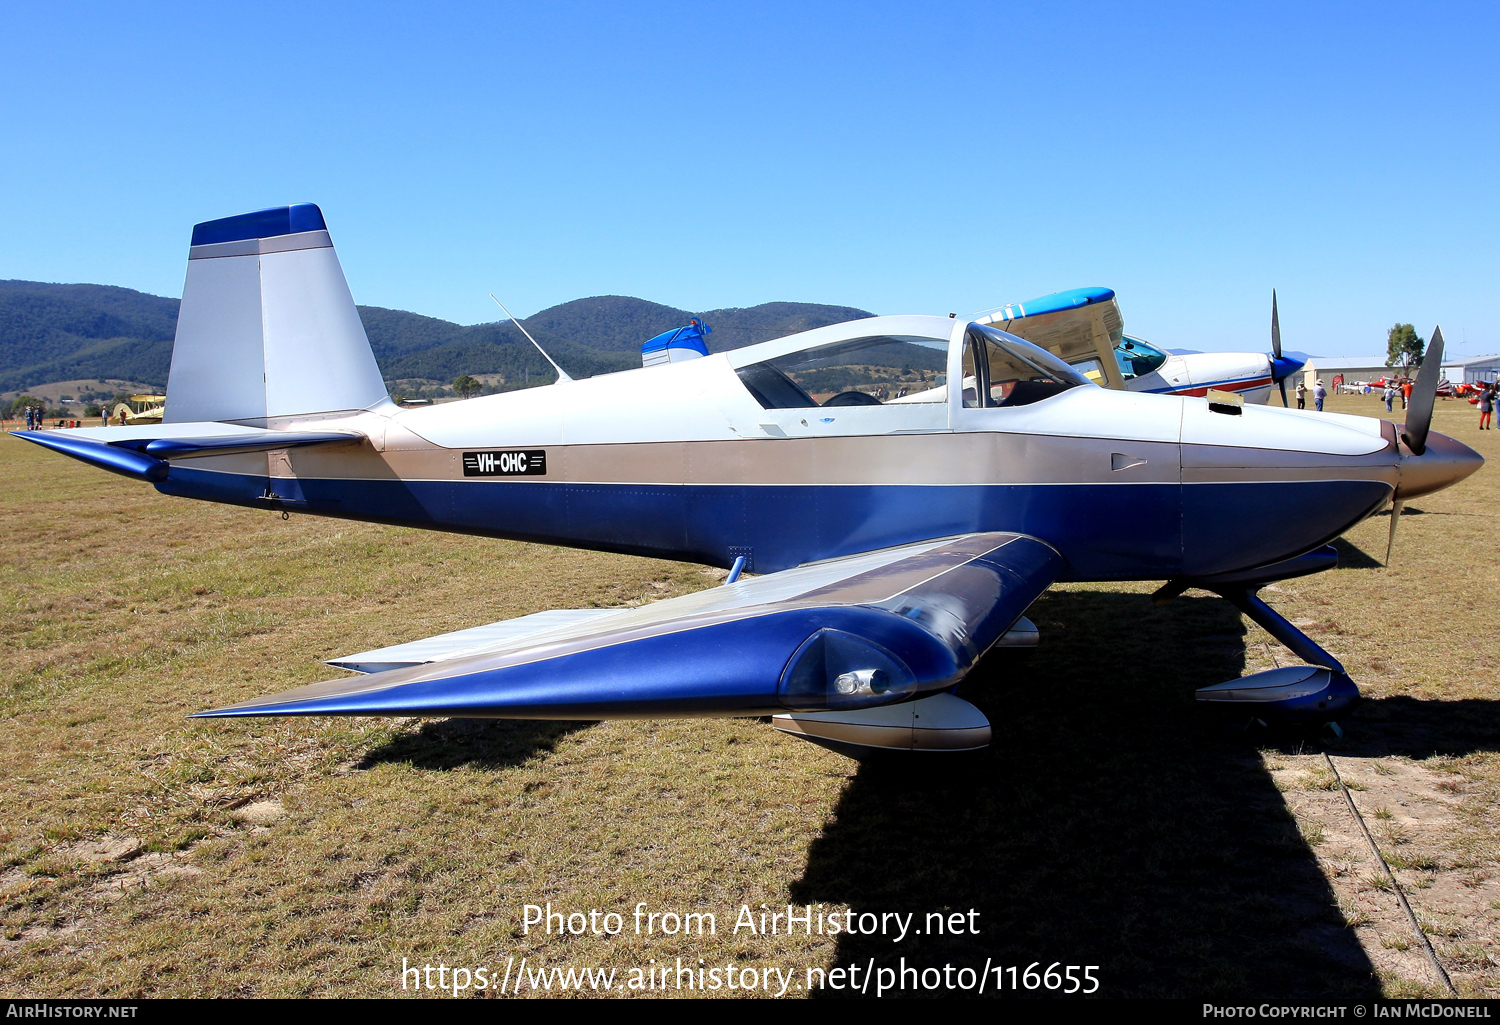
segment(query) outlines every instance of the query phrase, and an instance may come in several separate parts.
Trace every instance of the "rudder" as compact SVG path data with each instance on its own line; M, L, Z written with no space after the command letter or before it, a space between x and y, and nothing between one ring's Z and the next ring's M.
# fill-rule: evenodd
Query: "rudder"
M313 204L296 204L200 223L194 227L171 364L164 422L257 421L267 418L366 409L389 398L319 208Z

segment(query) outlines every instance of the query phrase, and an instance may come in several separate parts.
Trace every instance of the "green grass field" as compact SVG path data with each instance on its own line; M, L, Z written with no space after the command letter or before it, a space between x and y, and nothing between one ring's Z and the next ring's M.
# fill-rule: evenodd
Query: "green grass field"
M1193 705L1193 688L1292 659L1224 602L1195 591L1160 609L1148 601L1155 583L1055 587L1031 609L1044 640L1034 655L991 655L963 687L995 724L995 745L980 757L863 766L748 720L570 723L390 720L188 721L185 714L335 676L319 659L546 609L645 602L712 585L723 576L696 566L188 503L7 438L0 439L1 603L0 990L6 996L400 995L402 962L504 971L505 966L616 968L618 984L663 964L794 972L787 996L803 996L807 968L890 966L1097 965L1103 995L1292 997L1437 994L1440 990L1312 744L1220 721ZM1415 502L1402 522L1392 569L1382 567L1388 518L1380 515L1349 533L1340 570L1267 589L1266 597L1344 660L1369 698L1328 746L1460 991L1500 995L1500 813L1500 650L1489 602L1500 602L1496 472L1490 466L1459 487ZM763 935L731 931L740 908L791 904L829 912L977 912L978 935ZM523 905L552 903L554 910L620 912L622 934L565 936L523 931ZM716 935L636 935L631 918L637 901L652 911L716 915ZM1440 401L1434 427L1500 456L1467 404ZM1375 397L1335 397L1333 410L1383 414Z

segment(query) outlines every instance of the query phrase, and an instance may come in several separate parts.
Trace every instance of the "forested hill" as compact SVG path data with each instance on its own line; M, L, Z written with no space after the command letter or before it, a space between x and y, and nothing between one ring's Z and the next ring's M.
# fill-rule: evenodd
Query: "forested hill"
M874 315L855 308L803 303L769 303L754 307L690 312L630 297L605 296L576 300L546 309L521 322L571 376L582 377L640 366L640 345L650 337L686 324L695 316L713 328L707 340L710 351L721 351L825 325ZM533 383L552 379L549 367L510 321L464 326L400 311L361 306L360 313L386 380L420 378L447 382L461 374L503 373L509 381L526 371Z
M165 386L179 301L112 286L0 281L0 392L20 389L50 381L95 378L125 379ZM581 377L639 366L639 347L646 339L699 317L713 328L708 345L718 351L872 314L848 307L782 302L695 313L621 295L572 300L521 321L572 376ZM359 312L386 380L419 379L450 381L462 374L503 374L507 381L541 383L552 379L550 368L509 321L466 326L403 311L361 306Z
M775 302L748 308L719 309L694 313L625 296L600 296L568 302L551 308L522 321L540 339L540 333L575 340L594 350L627 352L638 361L641 343L658 334L686 324L695 316L713 328L707 340L710 351L722 351L821 326L874 316L869 312L855 308L805 303Z
M0 392L46 382L94 377L165 383L179 301L118 287L88 284L53 284L3 279L0 283Z

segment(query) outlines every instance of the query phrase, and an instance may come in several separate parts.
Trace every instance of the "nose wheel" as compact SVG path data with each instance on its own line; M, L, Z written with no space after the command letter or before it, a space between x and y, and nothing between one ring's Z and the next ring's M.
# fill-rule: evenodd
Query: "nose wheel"
M1315 666L1304 665L1274 669L1200 689L1195 694L1197 701L1234 711L1248 713L1251 719L1274 725L1317 729L1330 728L1337 736L1343 733L1337 723L1361 698L1357 687L1344 672Z
M1306 665L1274 669L1198 690L1195 697L1203 703L1242 709L1269 724L1306 728L1332 726L1335 733L1342 734L1336 723L1360 701L1360 692L1339 661L1263 601L1256 592L1262 584L1213 588L1304 661Z
M1192 586L1211 590L1228 600L1303 661L1304 665L1273 669L1197 690L1195 696L1198 702L1243 713L1268 725L1321 730L1328 727L1337 735L1343 734L1337 721L1347 715L1360 700L1360 692L1339 661L1258 597L1259 589L1276 580L1307 575L1336 567L1338 555L1330 546L1261 571L1211 578L1171 580L1156 593L1155 601L1162 605Z

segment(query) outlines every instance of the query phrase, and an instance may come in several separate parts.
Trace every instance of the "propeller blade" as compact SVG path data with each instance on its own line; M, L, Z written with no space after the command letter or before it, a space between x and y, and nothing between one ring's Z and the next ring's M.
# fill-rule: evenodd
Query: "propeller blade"
M1285 382L1285 377L1278 382L1278 384L1283 402L1284 408L1289 408L1286 383Z
M1403 437L1413 453L1420 456L1425 452L1425 445L1431 423L1441 370L1443 343L1440 327L1435 328L1412 390L1412 394L1403 431Z
M1395 538L1400 516L1405 504L1403 500L1395 500L1392 505L1388 539L1388 545L1385 560L1385 566L1389 568Z
M1276 293L1273 288L1273 303L1271 333L1272 341L1272 354L1277 359L1282 358L1282 351ZM1284 388L1282 397L1285 397Z

